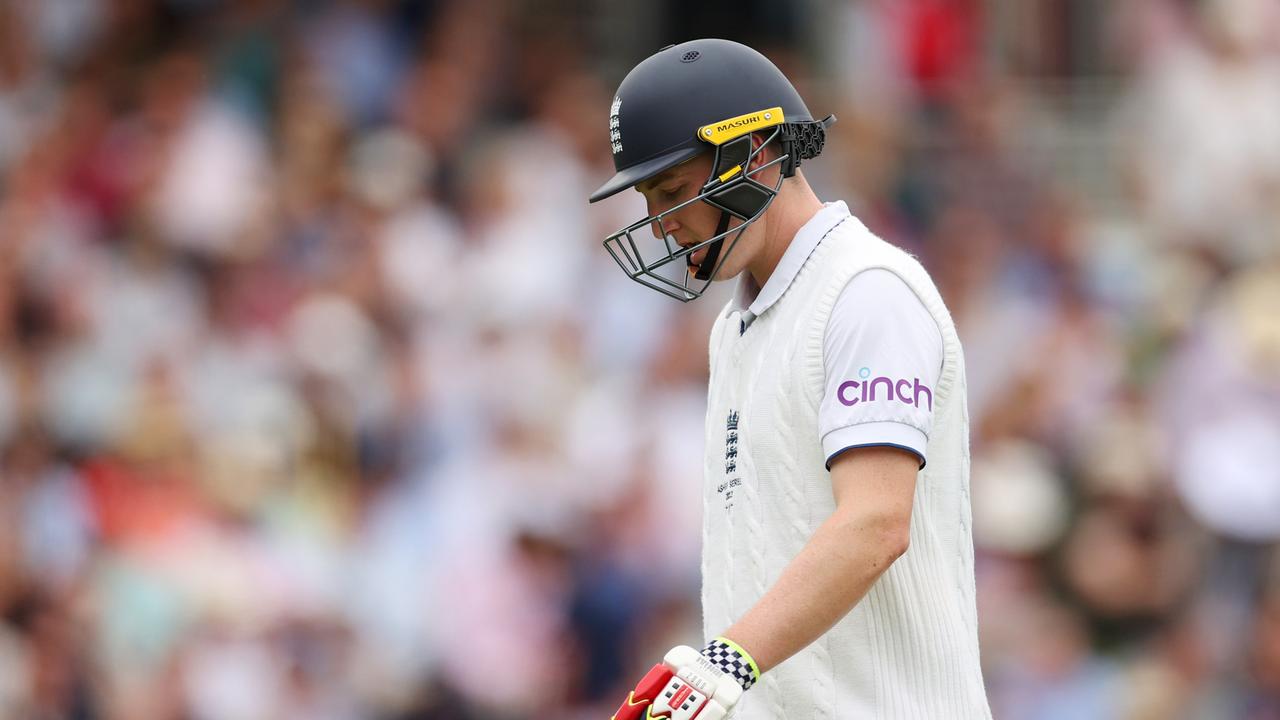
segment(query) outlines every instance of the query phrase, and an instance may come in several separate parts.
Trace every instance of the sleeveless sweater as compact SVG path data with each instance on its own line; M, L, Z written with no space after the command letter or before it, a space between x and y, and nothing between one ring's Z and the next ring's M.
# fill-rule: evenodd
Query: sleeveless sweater
M964 359L953 321L928 273L911 255L871 234L856 218L847 217L824 236L782 297L742 332L739 313L725 306L710 335L710 384L706 424L702 579L704 633L710 638L724 631L758 601L836 507L818 430L818 411L824 388L823 338L835 301L853 276L878 267L900 276L929 310L942 332L944 355L941 376L933 395L934 422L926 447L928 462L917 477L908 550L883 573L860 602L825 635L771 671L741 699L736 720L792 720L898 718L924 720L990 718L979 662L969 487L969 454Z

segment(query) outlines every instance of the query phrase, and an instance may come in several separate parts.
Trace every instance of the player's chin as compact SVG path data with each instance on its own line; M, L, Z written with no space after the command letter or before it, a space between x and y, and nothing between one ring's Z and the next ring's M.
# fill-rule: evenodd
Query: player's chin
M715 273L710 279L713 281L720 281L730 279L736 276L737 272L731 272L723 265L716 269ZM700 265L692 262L688 264L687 271L691 278L699 278Z
M709 262L707 248L686 257L687 271L691 278L698 278L702 268L702 263ZM718 281L730 279L738 274L738 270L731 270L723 255L719 258L719 266L711 280Z
M688 260L686 270L690 278L700 278L701 265L691 260ZM722 264L716 271L712 278L712 281L723 281L733 276L724 272L724 265Z

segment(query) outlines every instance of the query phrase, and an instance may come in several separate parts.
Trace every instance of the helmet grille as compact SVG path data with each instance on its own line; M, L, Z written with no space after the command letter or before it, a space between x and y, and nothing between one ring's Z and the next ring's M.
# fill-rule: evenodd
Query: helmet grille
M683 54L681 58L682 62L688 63L692 62L696 60L700 57L700 52L696 50L692 50Z

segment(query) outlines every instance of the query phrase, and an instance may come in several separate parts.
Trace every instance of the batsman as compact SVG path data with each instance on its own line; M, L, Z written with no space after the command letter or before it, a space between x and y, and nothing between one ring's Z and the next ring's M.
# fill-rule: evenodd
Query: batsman
M840 202L822 203L799 170L802 162L820 156L833 116L815 120L791 82L763 55L734 41L702 39L665 48L639 63L623 80L610 106L609 137L616 173L589 198L593 203L632 187L646 198L648 215L604 239L604 246L630 278L685 303L699 298L715 280L734 280L734 296L719 313L710 335L710 377L705 428L702 594L705 646L672 648L623 700L614 719L772 720L865 719L965 720L991 717L980 669L969 493L968 425L964 359L952 318L928 273L913 256L875 236Z

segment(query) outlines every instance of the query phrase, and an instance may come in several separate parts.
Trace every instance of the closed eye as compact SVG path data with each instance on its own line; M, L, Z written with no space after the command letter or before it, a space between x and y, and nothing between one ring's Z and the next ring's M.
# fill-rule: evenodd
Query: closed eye
M682 185L670 190L662 189L659 190L660 196L664 199L669 201L674 200L680 196L683 192L685 187L686 186Z

